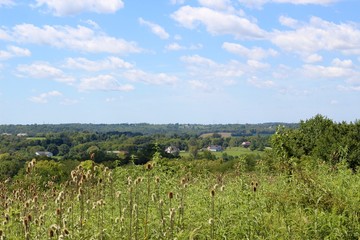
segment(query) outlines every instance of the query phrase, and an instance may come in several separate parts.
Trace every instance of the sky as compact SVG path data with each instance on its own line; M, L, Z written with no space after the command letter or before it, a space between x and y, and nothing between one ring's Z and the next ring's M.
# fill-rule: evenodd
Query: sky
M149 123L153 124L184 123L215 124L281 122L298 122L321 114L335 121L353 122L360 119L360 17L360 1L354 0L122 0L0 0L0 124L116 123Z

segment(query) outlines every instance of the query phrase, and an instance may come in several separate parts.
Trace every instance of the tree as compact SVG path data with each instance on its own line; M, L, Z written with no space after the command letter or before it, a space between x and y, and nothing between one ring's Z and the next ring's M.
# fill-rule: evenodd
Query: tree
M70 151L70 147L66 144L61 144L58 148L58 155L62 156L66 156L69 152Z
M54 156L56 156L59 152L57 145L53 144L49 144L46 150L49 152L53 153Z

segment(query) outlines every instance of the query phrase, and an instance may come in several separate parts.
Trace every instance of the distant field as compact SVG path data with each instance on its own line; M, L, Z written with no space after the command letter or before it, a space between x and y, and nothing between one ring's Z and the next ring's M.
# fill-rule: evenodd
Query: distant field
M256 150L252 151L248 148L238 147L230 147L225 150L221 152L211 152L217 157L221 157L224 152L230 156L241 156L241 155L253 153L254 154L263 154L263 152L261 151ZM187 152L181 151L180 154L181 157L187 157L189 156L189 152Z
M222 135L220 136L224 138L231 137L231 133L227 132L220 132L216 133ZM214 136L213 135L214 133L205 133L201 135L199 136L203 138Z
M25 139L30 140L41 140L39 141L43 140L46 140L46 138L44 137L28 137Z

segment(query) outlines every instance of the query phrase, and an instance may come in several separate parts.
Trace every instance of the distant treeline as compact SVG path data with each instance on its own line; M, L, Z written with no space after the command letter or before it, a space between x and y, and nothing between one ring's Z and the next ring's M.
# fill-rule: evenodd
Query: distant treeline
M121 133L128 135L145 135L164 134L169 136L176 134L182 135L185 134L194 136L198 136L205 133L227 132L232 134L232 136L242 136L265 135L276 133L275 132L278 126L283 126L287 128L298 128L298 123L292 123L270 122L272 123L248 124L177 124L179 123L171 124L159 124L137 123L132 124L128 123L114 124L82 124L78 123L62 124L47 124L11 125L0 125L0 134L6 133L13 134L25 133L30 136L35 136L47 133L78 132L105 133L111 134L112 133L117 135Z

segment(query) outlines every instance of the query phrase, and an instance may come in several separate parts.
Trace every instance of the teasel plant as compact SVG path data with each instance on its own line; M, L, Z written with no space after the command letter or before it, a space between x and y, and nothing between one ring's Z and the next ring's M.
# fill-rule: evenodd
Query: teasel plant
M147 186L146 190L147 190L146 196L145 207L145 218L144 225L145 223L144 230L144 239L148 239L148 231L149 213L149 205L151 201L151 171L153 167L153 164L151 163L147 163L146 166L146 176Z
M211 217L209 221L210 225L210 237L211 239L215 239L215 194L216 194L215 190L216 188L216 184L210 192L211 202Z
M185 198L185 190L187 186L186 179L184 176L180 181L179 192L179 196L180 202L178 208L179 212L178 217L178 225L181 231L184 227L184 220Z
M128 215L129 213L128 220L129 224L128 229L128 239L131 240L132 238L133 219L133 204L134 206L133 197L133 185L131 177L129 175L128 180L128 189L129 193L128 210Z

